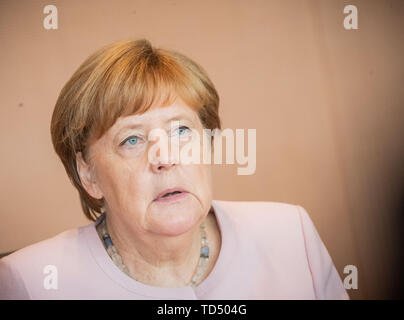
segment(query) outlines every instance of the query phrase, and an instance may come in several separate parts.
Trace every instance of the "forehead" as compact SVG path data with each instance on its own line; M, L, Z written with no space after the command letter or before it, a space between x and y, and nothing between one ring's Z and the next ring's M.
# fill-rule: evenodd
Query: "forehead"
M151 109L144 113L122 117L118 118L114 125L111 128L112 133L116 133L126 128L132 128L137 127L142 128L153 127L165 124L173 120L183 120L196 121L199 119L197 113L190 107L181 100L176 100L174 103L168 106L160 107L156 107Z

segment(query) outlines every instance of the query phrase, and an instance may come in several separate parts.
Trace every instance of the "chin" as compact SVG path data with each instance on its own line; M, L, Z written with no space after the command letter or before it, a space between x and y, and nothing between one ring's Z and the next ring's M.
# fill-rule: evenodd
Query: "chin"
M170 236L177 236L185 233L194 228L201 221L203 214L200 207L195 206L195 203L173 203L168 205L166 203L164 206L156 205L148 215L148 222L149 230L155 233Z

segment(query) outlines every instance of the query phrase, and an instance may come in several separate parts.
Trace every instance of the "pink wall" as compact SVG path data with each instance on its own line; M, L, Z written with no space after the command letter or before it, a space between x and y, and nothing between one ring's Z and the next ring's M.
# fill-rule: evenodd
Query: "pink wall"
M257 130L257 170L253 176L238 176L236 166L219 166L215 168L214 198L224 200L261 200L293 203L303 205L310 214L342 277L344 265L357 265L359 273L359 290L348 292L352 298L388 298L394 296L398 279L398 253L401 249L398 210L403 186L404 130L403 56L404 48L404 1L266 1L162 1L83 1L4 1L0 2L1 73L0 144L1 149L0 170L0 252L14 250L54 235L64 230L89 223L82 214L77 193L68 180L63 167L53 150L49 131L50 119L59 91L74 71L89 54L105 44L124 38L148 38L154 45L179 51L191 57L205 68L218 89L221 99L220 113L224 128L253 128ZM43 7L53 3L58 9L59 26L58 30L45 30L43 26ZM348 4L356 5L359 11L359 30L345 30L343 7Z

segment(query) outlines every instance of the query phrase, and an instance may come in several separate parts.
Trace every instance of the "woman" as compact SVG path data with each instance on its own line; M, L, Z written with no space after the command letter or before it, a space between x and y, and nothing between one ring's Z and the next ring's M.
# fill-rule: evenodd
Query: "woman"
M218 115L219 97L214 86L203 69L190 59L176 52L153 48L147 40L116 42L97 51L82 64L63 88L57 101L51 123L51 134L54 147L80 197L83 212L93 222L86 226L68 230L54 237L26 247L0 260L0 298L8 299L349 299L345 289L329 255L307 213L302 207L285 203L216 201L212 199L211 165L204 163L185 163L173 155L174 141L180 149L197 134L204 134L204 129L220 129L220 120ZM151 158L150 151L157 143L152 134L161 129L171 139L167 149L161 148Z

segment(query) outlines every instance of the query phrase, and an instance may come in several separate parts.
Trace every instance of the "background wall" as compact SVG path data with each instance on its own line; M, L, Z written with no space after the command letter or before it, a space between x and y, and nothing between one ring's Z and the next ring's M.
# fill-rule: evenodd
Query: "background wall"
M65 230L90 223L82 214L79 199L52 147L49 129L53 108L60 90L71 75L87 56L103 45L124 38L147 38L156 46L180 51L192 58L205 68L218 89L221 99L220 113L224 128L257 129L257 169L253 176L238 176L236 166L215 166L215 200L262 200L300 204L308 211L331 255L342 278L344 265L356 265L359 272L359 290L349 290L350 298L397 298L402 292L400 272L403 240L400 236L402 224L404 179L403 159L404 79L404 1L299 1L295 0L281 1L212 1L162 1L103 1L74 0L64 1L0 0L0 80L1 96L0 119L0 252L11 251L52 236ZM43 8L49 4L57 5L59 26L57 30L45 30L43 26ZM357 5L359 17L359 30L345 30L343 9L346 4Z

